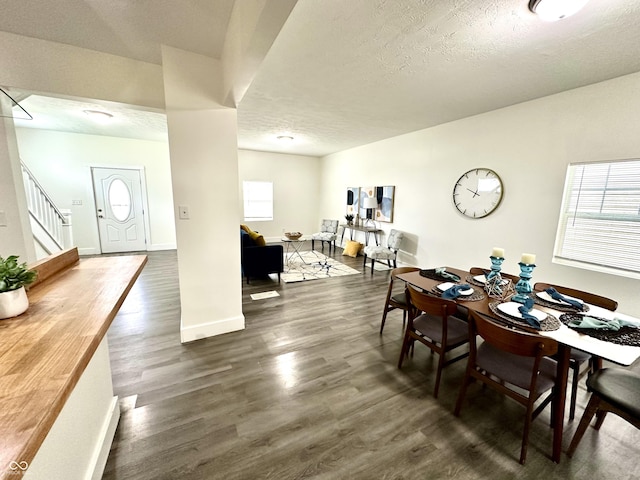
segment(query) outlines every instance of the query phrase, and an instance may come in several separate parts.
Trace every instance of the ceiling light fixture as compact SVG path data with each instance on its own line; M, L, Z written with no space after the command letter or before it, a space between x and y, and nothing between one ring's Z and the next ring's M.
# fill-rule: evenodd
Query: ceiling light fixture
M549 21L556 21L572 15L579 11L589 0L529 0L529 8L532 12L537 14L542 20Z
M113 115L107 112L96 110L84 110L83 112L92 119L99 122L107 122L113 118Z
M287 135L281 135L276 137L276 139L282 143L288 144L293 142L294 141L294 137Z

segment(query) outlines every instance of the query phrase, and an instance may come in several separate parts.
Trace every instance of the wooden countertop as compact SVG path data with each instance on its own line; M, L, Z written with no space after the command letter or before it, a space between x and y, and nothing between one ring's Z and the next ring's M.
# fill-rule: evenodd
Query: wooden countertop
M11 462L31 462L58 415L105 335L112 321L147 261L145 255L103 257L78 260L77 249L72 249L37 265L41 279L28 290L30 306L25 313L12 319L0 320L0 479L14 477L9 469Z

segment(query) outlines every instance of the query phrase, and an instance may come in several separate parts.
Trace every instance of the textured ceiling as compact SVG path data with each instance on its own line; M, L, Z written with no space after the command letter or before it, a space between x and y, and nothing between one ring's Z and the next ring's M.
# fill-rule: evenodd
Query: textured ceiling
M637 0L591 0L579 14L558 22L544 23L527 9L528 0L299 0L238 107L240 148L314 155L323 155L623 75L640 71L640 5ZM0 30L71 44L159 64L160 43L218 58L233 0L183 0L178 5L172 0L127 1L67 0L58 3L33 1L19 2L0 16ZM125 131L130 135L147 139L144 127L146 112L134 112L136 128ZM151 135L166 135L166 127L158 128L158 112L150 112ZM278 145L274 137L289 134L296 140L288 146ZM46 99L33 98L32 110L45 109ZM55 117L64 118L60 103ZM41 4L53 5L42 11Z
M1 2L0 19L0 30L26 36L75 46L161 65L161 44L216 58L221 56L227 26L235 0L30 0L7 0Z

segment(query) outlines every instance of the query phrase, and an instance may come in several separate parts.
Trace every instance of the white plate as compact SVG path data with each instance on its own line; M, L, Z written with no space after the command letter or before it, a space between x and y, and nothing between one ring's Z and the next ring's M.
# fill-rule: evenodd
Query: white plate
M456 285L455 283L450 282L446 282L438 285L437 286L438 289L443 292ZM470 289L458 291L460 295L470 295L474 292L473 288L468 288Z
M508 315L513 317L523 319L522 315L518 309L523 304L515 302L508 302L506 303L502 303L497 306L498 310ZM534 316L540 321L542 321L546 319L548 315L542 311L535 309L533 309L528 313Z
M563 305L570 305L569 303L559 300L554 299L545 291L541 291L543 292L536 292L536 296L541 299L552 303ZM567 295L563 295L565 298L577 301L581 303L584 303L581 299L573 297Z
M474 276L473 279L478 282L483 284L486 283L486 277L483 275L476 275L478 276ZM500 284L502 285L506 285L508 282L508 280L504 279L502 279Z

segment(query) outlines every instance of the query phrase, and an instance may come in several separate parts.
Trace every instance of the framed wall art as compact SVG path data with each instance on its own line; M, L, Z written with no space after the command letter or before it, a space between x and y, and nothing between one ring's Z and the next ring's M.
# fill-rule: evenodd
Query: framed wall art
M361 219L365 219L370 218L375 221L393 223L394 198L395 190L395 186L366 186L364 187L349 187L347 191L347 213L358 214ZM375 208L371 207L367 208L365 205L373 205L371 198L375 199Z

